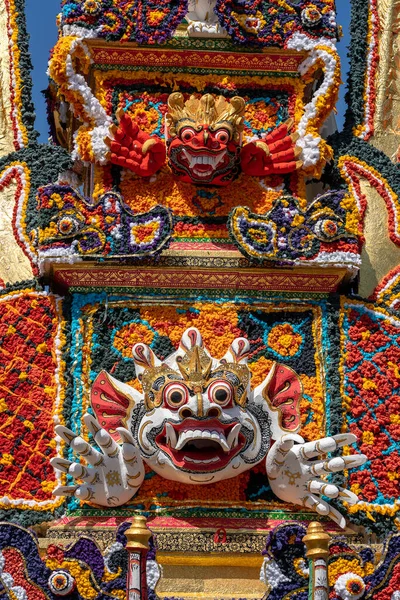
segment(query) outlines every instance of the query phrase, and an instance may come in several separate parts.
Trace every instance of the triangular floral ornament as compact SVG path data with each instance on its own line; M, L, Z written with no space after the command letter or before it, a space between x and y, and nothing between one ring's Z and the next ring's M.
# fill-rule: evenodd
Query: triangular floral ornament
M344 190L333 190L317 197L308 208L303 210L295 196L281 196L275 203L270 211L263 215L253 214L248 207L236 207L230 214L228 224L233 241L241 252L250 259L261 261L278 261L285 263L300 260L314 259L319 252L326 251L331 252L336 249L345 251L355 255L359 252L360 239L348 229L346 223L346 207L348 196Z

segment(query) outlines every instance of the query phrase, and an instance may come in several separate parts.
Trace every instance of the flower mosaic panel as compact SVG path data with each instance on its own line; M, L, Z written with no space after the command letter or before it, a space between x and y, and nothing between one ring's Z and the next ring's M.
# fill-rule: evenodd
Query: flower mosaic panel
M336 39L337 33L333 0L296 1L272 0L268 1L254 0L245 3L238 0L219 0L209 3L210 11L214 11L220 23L236 43L265 47L272 46L283 47L295 32L300 32L311 38L327 37ZM188 11L188 0L169 0L62 0L61 25L66 36L78 27L83 35L100 37L112 41L116 40L133 41L144 44L162 43L172 37Z
M126 597L126 587L128 554L125 548L127 541L124 534L130 523L123 523L115 533L115 541L103 553L94 540L83 536L66 548L52 544L47 547L44 556L39 550L38 539L32 531L11 523L0 523L0 594L14 600L55 600L61 597L77 600L104 600L108 598L116 600ZM154 561L154 550L149 552L147 559L150 563Z
M309 440L317 439L325 434L325 373L320 350L323 338L327 340L328 307L316 302L299 305L294 303L262 304L252 307L244 303L209 303L204 301L160 304L148 302L139 304L130 298L93 295L77 295L74 299L72 313L72 334L74 341L71 359L76 366L73 373L74 391L70 426L76 431L81 431L81 418L89 406L89 393L91 385L100 371L105 370L117 379L140 389L136 376L132 353L133 344L139 342L149 345L159 358L166 357L177 348L182 334L191 325L200 330L207 348L215 357L222 357L233 340L239 336L246 336L251 344L249 366L252 373L252 387L259 385L266 376L275 360L294 369L299 375L303 386L304 396L301 402L302 435ZM228 487L224 481L212 485L212 493L209 485L195 486L181 484L164 479L148 471L144 482L134 502L149 509L158 506L227 506L238 503L251 509L255 501L258 508L274 505L281 507L274 498L268 486L264 465L260 464L252 470L230 480ZM71 505L77 506L75 499Z
M343 408L348 429L358 437L358 449L368 457L368 462L350 475L349 483L351 490L359 496L361 503L349 509L358 515L365 512L370 521L380 521L384 518L396 517L399 509L400 483L400 339L399 331L400 321L385 310L370 304L354 301L342 300L341 321L342 350L341 367Z
M53 295L31 289L4 293L0 298L0 432L0 508L21 508L37 510L48 510L59 506L63 502L52 496L52 491L59 483L48 460L61 450L55 439L54 424L62 421L60 417L63 401L63 363L61 356L64 341L61 299Z

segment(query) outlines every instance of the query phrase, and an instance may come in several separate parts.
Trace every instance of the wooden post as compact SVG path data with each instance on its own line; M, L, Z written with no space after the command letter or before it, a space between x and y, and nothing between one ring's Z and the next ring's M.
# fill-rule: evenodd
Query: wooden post
M307 550L306 555L309 560L310 575L309 586L309 600L328 600L329 596L328 571L327 566L327 561L329 554L329 547L330 536L324 530L321 524L317 522L311 522L307 530L307 534L303 539Z
M127 591L126 596L127 600L147 600L146 559L149 547L148 543L151 536L151 533L147 526L147 519L143 516L135 516L131 526L125 533L128 541L126 547L129 553L127 580Z

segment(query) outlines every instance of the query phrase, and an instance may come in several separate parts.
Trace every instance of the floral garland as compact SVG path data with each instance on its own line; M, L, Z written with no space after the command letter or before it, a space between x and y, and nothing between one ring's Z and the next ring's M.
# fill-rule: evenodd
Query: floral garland
M136 42L143 44L148 44L163 43L172 36L178 26L186 15L188 8L188 0L149 0L141 0L136 3L137 20L136 27Z
M342 409L345 422L348 429L358 437L358 449L368 456L368 463L351 474L349 482L350 489L360 497L360 502L347 510L357 522L373 528L381 533L392 527L391 518L396 517L400 507L398 499L400 492L400 452L399 399L398 394L400 375L398 367L400 357L400 348L398 337L400 322L382 308L371 304L343 299L341 307L341 356L340 371L343 404Z
M61 441L54 440L54 423L63 423L62 414L65 384L63 375L65 368L62 353L65 340L61 298L35 289L31 287L14 290L7 288L0 297L0 306L2 329L2 342L0 366L0 387L3 397L0 403L1 440L0 508L8 510L17 507L24 510L47 511L61 506L62 500L52 497L51 492L62 480L51 472L48 462L50 456L62 451Z
M382 554L379 545L373 549L350 545L338 538L332 540L329 547L328 568L329 600L395 600L400 581L400 533L389 536L385 541ZM266 557L262 568L260 577L268 587L265 600L283 600L289 597L298 600L307 600L309 587L309 569L305 545L303 541L306 531L304 527L297 523L284 523L270 532L267 542L267 546L263 553Z
M308 595L309 569L305 546L302 540L306 534L306 529L298 523L285 523L272 530L267 537L266 546L262 553L265 557L261 570L260 578L268 587L267 600L282 600L287 597L306 600Z
M103 165L107 161L108 147L105 142L105 138L109 135L112 121L92 92L83 75L75 71L75 62L78 58L84 74L88 72L91 62L90 51L82 39L70 36L61 38L55 46L49 64L49 75L58 85L61 93L70 104L75 115L84 123L74 134L74 147L73 158L79 157L86 162L98 162Z
M31 97L32 83L30 73L32 66L29 51L29 37L26 30L25 13L25 0L5 0L5 8L7 16L7 31L9 39L8 50L9 54L10 102L10 115L14 139L14 149L18 150L35 141L38 135L34 128L35 115Z
M319 130L325 120L334 108L337 102L341 78L340 59L333 42L327 39L319 40L313 40L303 34L295 33L288 41L288 48L300 51L306 51L309 55L298 68L302 77L313 67L317 65L321 67L324 73L323 82L315 92L310 102L304 107L304 111L297 128L300 138L297 142L298 146L302 148L303 167L307 175L319 179L323 168L327 161L331 160L333 155L331 147L320 137Z
M374 121L376 106L376 80L379 61L379 34L380 26L376 0L369 0L368 21L367 48L367 53L365 69L363 98L364 106L364 117L362 122L354 126L353 132L357 136L367 141L374 134ZM354 46L358 42L354 37L351 46L351 54L355 51ZM358 23L356 28L360 29L360 16L358 13L357 18Z
M78 35L82 37L93 37L104 38L109 41L136 41L143 44L163 43L173 35L188 11L188 0L160 1L146 0L70 0L62 0L61 27L64 35ZM221 24L236 42L249 45L282 47L294 31L299 31L313 38L334 38L338 36L333 4L331 0L305 0L300 3L282 1L262 2L254 0L243 7L243 3L232 0L218 0L214 10Z
M126 587L128 554L125 547L127 542L124 533L131 523L122 524L118 529L115 542L103 552L95 542L87 537L82 537L67 548L50 544L43 559L39 553L38 541L32 532L12 524L1 523L0 528L1 535L0 548L0 576L7 595L15 600L23 600L27 598L34 600L54 600L61 597L79 600L100 600L107 597L122 599L126 594ZM149 559L149 563L155 563L154 559Z
M32 531L14 524L0 523L0 574L2 590L12 600L56 600L61 597L72 600L104 600L108 598L116 600L125 600L126 594L129 554L126 548L127 542L125 532L131 526L131 522L125 522L118 527L113 543L103 550L89 536L81 536L75 542L64 547L53 544L49 544L44 554L39 547L38 539ZM146 557L147 590L149 600L158 600L155 588L160 578L161 571L156 559L157 551L153 535L149 541L149 550Z
M347 109L345 117L345 131L351 135L356 135L363 139L368 139L373 132L374 105L376 90L376 72L379 58L378 41L377 36L379 24L375 0L351 0L351 11L350 34L351 42L349 56L349 68L347 82Z
M374 549L350 545L339 538L332 540L329 547L328 567L329 579L329 600L395 600L400 583L400 533L389 536L385 541L382 552L378 545ZM308 599L309 575L308 561L305 557L306 548L302 540L307 531L301 525L288 523L277 527L269 535L266 550L262 553L267 556L261 571L261 577L269 587L265 598L269 600L283 600L288 597Z

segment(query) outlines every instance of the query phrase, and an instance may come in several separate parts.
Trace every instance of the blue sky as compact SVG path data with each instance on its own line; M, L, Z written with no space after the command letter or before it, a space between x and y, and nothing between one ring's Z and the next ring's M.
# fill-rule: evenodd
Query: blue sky
M33 66L34 66L33 77L34 86L33 95L37 116L36 127L40 134L40 142L46 142L48 135L45 104L41 91L47 87L47 80L46 71L50 48L55 44L57 37L56 16L60 9L60 0L26 0L27 23L29 32L31 37L30 44ZM337 0L338 22L342 25L344 36L339 44L339 51L342 61L342 78L344 82L348 64L346 55L349 38L348 32L350 15L350 4L348 0ZM338 107L337 123L341 129L345 109L344 98L345 86L342 84Z

